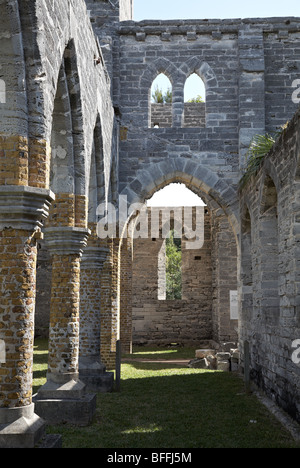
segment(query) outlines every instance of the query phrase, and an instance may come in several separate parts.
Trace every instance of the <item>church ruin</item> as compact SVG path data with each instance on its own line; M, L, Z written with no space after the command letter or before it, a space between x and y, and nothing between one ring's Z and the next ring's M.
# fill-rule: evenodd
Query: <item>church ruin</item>
M241 356L240 367L244 371L245 349L249 349L250 380L300 423L300 366L296 347L300 337L299 273L300 199L300 109L300 18L210 20L132 21L133 0L61 0L57 3L49 0L0 0L0 387L0 447L34 447L44 430L44 420L89 424L95 407L95 392L111 390L117 341L121 340L124 351L131 352L132 341L149 342L238 341ZM202 248L183 252L182 299L173 304L159 297L159 254L164 245L160 238L134 239L129 235L137 217L128 207L143 205L155 192L172 183L183 183L205 202L205 241ZM274 134L285 123L289 123L255 174L242 187L238 184L247 164L247 151L254 135ZM47 382L36 395L32 394L33 337L49 334L49 356ZM151 86L156 77L163 72L172 84L172 103L163 108L151 105ZM194 72L205 82L206 104L185 105L184 85ZM115 207L117 224L113 235L103 239L98 235L99 207ZM237 293L238 317L231 315L230 296ZM152 275L143 294L145 262ZM119 207L120 196L127 206Z

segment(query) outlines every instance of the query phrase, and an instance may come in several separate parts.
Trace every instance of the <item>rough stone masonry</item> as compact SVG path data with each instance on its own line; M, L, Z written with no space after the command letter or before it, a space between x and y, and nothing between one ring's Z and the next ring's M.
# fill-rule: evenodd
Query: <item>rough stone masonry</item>
M127 197L128 206L146 201L158 190L172 182L182 182L204 200L211 215L211 264L212 306L207 333L219 339L234 329L229 312L229 291L239 289L238 337L244 366L244 344L249 344L251 379L299 422L300 418L299 383L299 365L292 360L292 343L300 338L298 294L299 251L298 246L299 199L298 192L299 124L298 103L292 98L295 80L300 78L300 18L266 18L222 20L149 21L133 22L133 0L60 0L59 4L49 0L0 0L0 346L0 446L34 446L43 433L44 424L37 411L47 419L58 401L60 410L54 413L64 422L88 424L93 414L95 398L81 379L82 375L99 373L98 383L107 378L106 368L113 368L117 341L121 337L127 350L132 344L132 299L137 300L138 290L132 297L132 263L134 244L122 229L113 238L95 242L94 229L97 222L97 207L102 203L116 205L120 194ZM257 175L242 191L237 190L248 148L253 135L273 132L288 121L289 125ZM44 317L40 327L49 332L49 366L46 385L33 401L32 388L33 340L38 331L39 317ZM153 129L150 93L153 80L162 72L171 80L173 97L168 125ZM193 72L200 76L206 87L205 118L191 120L185 125L187 114L183 91L186 80ZM24 437L23 419L32 421L33 432ZM93 302L98 297L98 310L89 309L89 294ZM45 269L51 280L51 287L44 288ZM91 331L95 325L100 332L99 342ZM196 298L201 286L201 278L194 286ZM86 267L94 252L91 270Z

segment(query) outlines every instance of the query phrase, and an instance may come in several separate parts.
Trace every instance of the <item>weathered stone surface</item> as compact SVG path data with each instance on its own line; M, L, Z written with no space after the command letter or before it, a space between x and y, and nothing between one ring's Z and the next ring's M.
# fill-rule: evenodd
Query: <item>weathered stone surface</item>
M196 350L196 352L195 354L197 359L202 359L210 355L211 355L215 354L215 350L209 349L199 349L201 350Z
M51 0L16 2L5 0L0 3L1 32L0 39L0 185L1 189L0 276L1 309L0 338L6 349L1 352L0 408L26 407L32 403L32 362L36 297L36 272L47 267L46 254L39 264L38 248L46 215L48 229L87 229L88 222L95 222L98 203L116 203L119 193L128 196L128 202L144 202L153 192L174 181L184 183L204 199L210 211L210 252L205 252L206 268L201 271L207 284L187 290L188 297L196 296L191 310L180 314L178 305L163 304L166 318L154 314L153 301L135 304L135 331L143 341L144 324L155 338L166 335L166 322L171 321L171 342L206 339L222 342L240 341L242 367L244 342L249 342L252 379L299 422L299 366L293 357L293 343L300 337L299 322L299 112L249 184L240 192L237 185L253 135L273 132L295 114L299 103L297 85L300 69L300 18L281 18L175 21L132 21L132 0L108 1L61 0L55 9ZM81 250L73 255L61 249L52 264L50 370L78 375ZM130 270L131 246L123 252L119 236L107 244L109 251L101 276L101 361L113 368L120 323L126 349L130 349L132 280ZM173 84L173 100L169 114L170 121L161 128L152 128L150 94L153 81L159 73L165 73ZM194 71L203 79L206 89L205 114L186 125L184 90L186 80ZM230 318L230 292L239 289L240 306L239 321ZM52 197L50 188L56 198L49 209ZM39 307L50 306L46 299ZM72 411L76 422L76 404ZM221 365L227 369L229 359Z
M230 370L230 362L227 360L218 360L217 363L217 370L227 372Z
M188 367L194 368L207 369L209 368L209 364L206 358L202 358L204 359L195 359L189 362Z
M298 171L298 160L300 136L299 127L299 110L281 137L267 156L256 176L244 187L240 203L242 220L241 237L243 255L241 267L241 297L242 301L240 329L241 366L245 368L244 343L249 342L250 378L291 415L300 422L299 407L300 367L293 359L292 343L300 336L298 302L298 282L299 242L297 211L299 202Z

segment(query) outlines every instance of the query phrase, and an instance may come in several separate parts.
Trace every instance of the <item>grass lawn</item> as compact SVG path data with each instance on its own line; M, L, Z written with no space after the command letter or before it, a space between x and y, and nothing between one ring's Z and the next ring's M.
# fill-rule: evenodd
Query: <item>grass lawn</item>
M243 383L240 377L234 374L196 369L182 368L173 363L143 362L135 362L134 359L147 358L153 360L193 359L196 350L185 348L163 350L159 348L149 350L140 348L130 357L133 361L122 364L122 380L121 393L99 394L97 409L93 424L88 427L80 428L66 425L47 428L49 433L63 434L63 448L169 448L300 448L300 444L295 443L289 434L257 399L254 395L245 394ZM47 364L47 342L38 340L35 345L34 372L34 392L45 382Z

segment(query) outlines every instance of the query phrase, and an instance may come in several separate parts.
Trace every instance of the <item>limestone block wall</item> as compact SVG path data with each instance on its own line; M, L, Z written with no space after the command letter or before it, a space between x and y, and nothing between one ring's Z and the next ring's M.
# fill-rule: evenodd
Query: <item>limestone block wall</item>
M159 272L159 258L164 242L163 238L134 239L133 248L132 279L132 304L133 344L166 344L174 342L184 344L196 344L202 340L212 339L212 273L211 250L211 222L210 213L206 209L205 222L205 243L201 249L193 250L186 249L186 241L182 240L182 300L163 300L158 298L159 292L161 286L159 282L163 280L163 274Z
M139 171L162 161L172 170L176 159L184 162L188 159L196 162L200 166L223 172L224 178L234 184L237 176L238 166L238 117L237 72L239 65L237 50L237 36L226 32L218 39L212 34L212 30L199 22L199 33L187 34L198 27L188 22L144 22L138 23L128 22L120 24L119 33L120 98L121 126L127 129L126 137L120 141L120 191L128 187L135 191L134 180ZM150 94L152 84L158 73L165 73L173 84L172 128L151 129ZM206 127L184 128L184 84L189 75L196 71L206 84ZM223 60L225 53L228 60Z
M244 157L253 135L273 130L293 115L297 106L291 99L293 81L299 77L299 19L295 18L189 21L149 21L121 23L118 31L119 39L118 71L120 79L120 91L117 102L122 116L121 125L126 131L120 145L120 189L136 191L136 180L146 167L163 161L173 169L175 156L183 161L189 159L219 175L232 187L236 186L239 169L244 163ZM186 79L194 71L200 75L206 85L206 127L184 128L183 122L184 108L183 90ZM153 81L159 73L165 73L171 81L173 89L172 118L172 128L150 129L150 91Z
M132 240L128 238L129 239L123 239L121 247L119 251L120 255L121 272L120 273L120 288L119 292L120 296L120 338L122 345L122 351L125 353L132 353L132 322L133 318L132 313L132 292L133 282L132 273L133 251Z
M300 368L293 358L293 342L300 337L299 292L299 182L300 115L298 110L288 128L266 158L258 174L250 180L241 193L241 269L240 290L241 300L240 329L241 351L243 352L245 342L249 342L250 356L250 375L252 380L274 400L300 422L300 402L299 398L300 378Z
M198 128L205 127L206 118L205 115L205 103L184 103L184 119L183 126L187 128ZM160 128L168 127L172 127L172 104L151 104L151 126L152 128L156 126Z
M232 317L232 307L231 294L237 292L238 269L238 251L237 240L225 214L219 209L216 208L212 210L212 248L213 294L213 339L217 342L238 342L238 319Z

